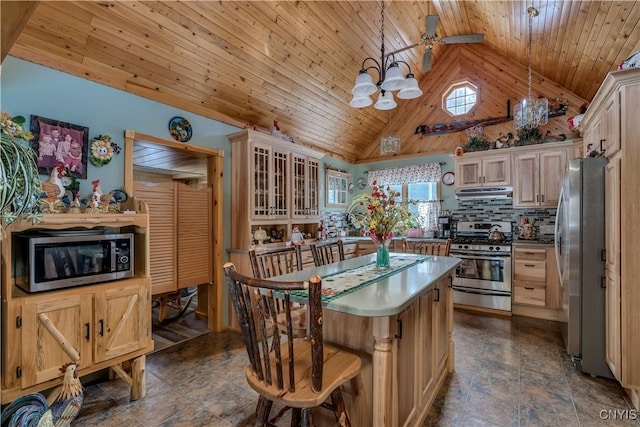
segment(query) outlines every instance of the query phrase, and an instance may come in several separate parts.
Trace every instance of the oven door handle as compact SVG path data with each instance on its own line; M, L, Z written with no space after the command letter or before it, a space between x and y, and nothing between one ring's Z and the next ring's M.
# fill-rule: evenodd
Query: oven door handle
M463 259L469 259L492 260L502 260L511 257L511 254L506 253L503 255L497 255L499 254L489 256L485 255L475 255L467 253L450 253L450 256L457 257Z
M496 291L474 290L466 290L468 289L458 287L454 285L453 287L453 291L461 292L465 293L481 295L488 296L510 296L511 294L512 293L501 291Z

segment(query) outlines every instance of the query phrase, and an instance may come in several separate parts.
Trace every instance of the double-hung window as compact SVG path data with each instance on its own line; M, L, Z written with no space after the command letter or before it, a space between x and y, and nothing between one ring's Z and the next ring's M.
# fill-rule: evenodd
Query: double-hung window
M434 231L437 227L437 219L440 213L440 207L439 184L441 176L441 170L439 162L420 165L415 165L402 168L387 169L369 172L369 185L375 180L379 186L388 187L401 194L395 201L406 206L411 213L418 221L422 229ZM407 203L411 200L415 203Z

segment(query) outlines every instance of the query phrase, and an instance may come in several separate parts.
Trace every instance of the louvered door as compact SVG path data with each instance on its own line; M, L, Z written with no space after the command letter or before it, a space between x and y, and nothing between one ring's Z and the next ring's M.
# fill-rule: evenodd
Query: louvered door
M177 247L178 269L178 289L213 282L212 245L211 200L212 195L210 187L197 190L183 184L177 184L178 202L177 208L178 214Z
M177 199L174 182L152 183L134 182L135 196L146 201L149 209L150 229L150 270L152 281L152 294L159 294L177 291L177 259L175 255L175 232L177 225L177 213L175 208Z

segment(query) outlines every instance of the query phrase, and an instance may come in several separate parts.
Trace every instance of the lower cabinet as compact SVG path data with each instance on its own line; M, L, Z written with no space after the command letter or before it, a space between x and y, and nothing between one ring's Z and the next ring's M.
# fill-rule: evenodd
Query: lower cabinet
M555 311L561 308L560 286L554 248L537 245L527 246L514 246L513 255L513 278L512 282L513 294L513 314L521 314L530 316L554 319L557 315ZM548 310L536 311L530 311L534 307ZM526 311L520 311L523 307Z
M18 351L20 355L14 355L10 367L5 365L3 378L7 383L13 380L15 384L7 384L9 389L17 388L17 393L21 395L20 389L37 388L48 381L60 378L60 367L67 362L78 362L80 373L84 370L93 371L110 366L119 359L127 360L152 350L151 329L150 279L141 278L79 288L35 294L15 300L17 316L13 327L6 328L6 343L13 343L12 351Z
M412 426L423 419L439 388L439 382L446 376L448 359L452 357L449 346L450 335L449 324L452 305L448 278L444 278L434 287L422 295L411 305L397 316L398 326L401 331L396 338L397 353L394 383L404 385L393 393L397 397L398 419L397 426Z

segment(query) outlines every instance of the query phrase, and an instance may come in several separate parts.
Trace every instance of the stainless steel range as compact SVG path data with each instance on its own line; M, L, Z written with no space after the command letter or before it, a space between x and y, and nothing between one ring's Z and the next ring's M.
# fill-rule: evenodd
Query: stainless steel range
M512 294L511 275L511 248L512 226L511 222L458 222L457 229L457 236L452 242L450 254L463 260L456 270L456 278L453 283L454 303L469 306L473 306L505 311L511 311L511 298Z

